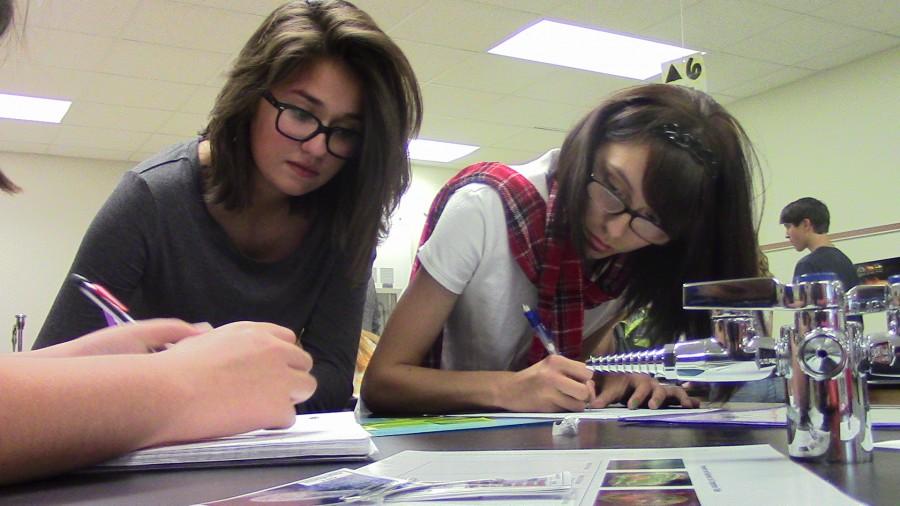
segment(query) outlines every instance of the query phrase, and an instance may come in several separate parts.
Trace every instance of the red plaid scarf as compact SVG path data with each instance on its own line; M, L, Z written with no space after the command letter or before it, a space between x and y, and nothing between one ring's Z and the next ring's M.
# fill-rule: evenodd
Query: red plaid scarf
M617 256L609 265L600 279L592 283L582 274L582 260L569 239L544 234L554 229L556 215L554 211L557 189L556 181L550 181L549 200L545 203L539 192L529 180L510 167L494 162L484 162L467 167L451 179L433 200L420 241L420 247L431 235L447 202L456 190L472 183L486 184L497 191L503 203L506 219L510 249L514 258L527 277L539 289L538 313L555 340L560 353L569 358L577 359L581 353L585 308L595 307L621 293L624 280L623 258ZM539 362L547 353L540 340L535 335L528 356L528 365ZM439 338L423 365L439 368L442 342ZM421 264L416 258L412 271L414 276Z

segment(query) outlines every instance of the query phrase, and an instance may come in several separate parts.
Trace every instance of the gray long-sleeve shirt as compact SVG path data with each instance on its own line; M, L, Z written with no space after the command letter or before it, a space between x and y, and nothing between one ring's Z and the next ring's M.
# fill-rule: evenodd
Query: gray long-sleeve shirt
M334 411L344 408L350 397L366 289L365 283L353 283L348 279L349 266L345 257L330 246L328 224L316 222L295 252L278 262L257 262L239 253L224 230L209 213L203 201L203 187L197 151L198 140L177 145L129 170L91 224L70 270L104 286L128 305L134 318L175 317L191 322L208 322L214 326L244 320L272 322L289 328L302 335L301 343L314 359L312 373L318 381L317 392L307 401L297 406L298 412ZM106 326L102 313L69 282L64 282L34 346L40 348L63 342Z

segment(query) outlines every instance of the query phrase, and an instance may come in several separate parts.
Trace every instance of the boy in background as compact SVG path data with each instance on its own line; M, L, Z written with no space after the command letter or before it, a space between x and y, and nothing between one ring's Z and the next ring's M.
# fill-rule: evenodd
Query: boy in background
M799 260L794 269L794 279L804 274L824 272L836 273L846 291L859 284L856 268L847 256L833 245L827 235L830 223L830 212L823 202L811 197L804 197L788 204L781 212L780 221L785 227L786 237L798 252L808 249L810 253Z

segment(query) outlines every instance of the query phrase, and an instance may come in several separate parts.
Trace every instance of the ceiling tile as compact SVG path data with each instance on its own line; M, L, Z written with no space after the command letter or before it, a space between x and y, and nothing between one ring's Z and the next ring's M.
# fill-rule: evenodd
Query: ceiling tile
M150 133L154 132L159 128L174 114L170 111L94 103L77 99L71 106L63 121L64 125L93 127L100 128L126 130Z
M733 54L788 65L793 65L851 44L866 38L871 34L863 30L798 14L799 18L758 34L728 47L726 51Z
M900 26L900 2L893 0L855 0L851 1L839 1L831 2L814 11L813 15L839 23L856 27L900 36L896 29Z
M211 7L245 13L255 14L261 16L266 16L276 8L285 3L285 0L179 0L185 3Z
M428 3L428 0L355 0L354 4L372 17L382 30L392 35L392 31L397 25L401 23Z
M91 84L80 97L86 100L99 103L175 111L180 109L194 92L195 87L191 85L104 74L97 74Z
M178 112L193 114L199 114L207 116L211 110L220 91L220 88L214 87L201 86L196 88L189 98L182 106Z
M112 160L127 160L131 152L117 150L107 149L100 147L90 147L55 144L48 147L47 154L80 158Z
M742 83L751 81L772 73L785 66L756 59L746 58L723 52L714 52L704 55L704 61L706 68L708 87L709 92L718 92L731 88Z
M455 166L461 169L469 165L480 162L489 161L501 162L507 165L520 165L536 159L545 151L533 149L506 149L500 148L486 147L480 149L468 156L454 162Z
M801 13L809 13L830 4L837 2L845 1L847 0L753 0L759 3L763 3L775 7L790 11Z
M459 118L474 117L474 115L500 100L503 96L495 93L481 92L432 84L428 84L422 87L422 92L424 99L424 110L426 116L431 115Z
M510 9L514 9L534 13L545 13L571 2L563 0L476 0L477 2Z
M182 136L162 134L152 134L139 147L135 148L134 152L146 152L157 153L175 144L184 142L186 139Z
M679 19L680 2L669 0L571 0L563 3L549 12L554 18L570 20L578 24L611 31L634 34L669 19ZM682 3L687 8L700 0L687 0Z
M473 2L466 0L443 1L431 0L392 30L391 36L449 47L477 51L485 51L539 18L535 15Z
M207 116L203 114L192 114L176 112L167 119L160 129L160 132L172 135L181 135L187 138L193 137L198 135L199 131L205 128L207 123Z
M704 0L685 9L683 24L683 37L685 46L693 49L710 51L721 50L749 37L800 18L798 14L765 5L744 0ZM680 16L676 15L643 31L647 35L676 44L682 44L682 22Z
M480 53L473 51L455 49L403 39L395 39L396 43L400 46L412 66L420 85L427 83L444 71L464 60Z
M59 133L61 125L48 123L5 119L0 119L0 140L15 142L22 142L42 144L49 144L53 142Z
M524 127L534 127L567 130L586 112L580 108L560 103L548 102L513 96L504 97L479 111L471 114L471 118L487 121L502 119L505 124Z
M150 134L145 132L137 132L117 129L64 125L59 127L59 133L54 141L53 146L59 145L89 148L98 148L110 150L118 150L130 153L137 149L146 141Z
M116 37L128 23L137 7L139 0L44 0L29 2L26 22L30 30L32 26L65 30L95 35Z
M49 146L49 143L40 143L21 141L8 140L0 138L0 152L17 152L24 153L45 154ZM10 169L6 166L6 170Z
M758 94L762 92L782 86L791 82L796 81L811 75L814 71L792 67L785 67L769 74L756 79L746 81L735 86L721 90L731 96L743 98Z
M79 97L89 87L93 74L82 71L41 66L20 60L10 59L0 64L0 92L68 100L73 100Z
M419 137L425 139L436 140L482 146L491 144L505 138L510 137L514 133L522 129L519 127L515 127L496 122L489 122L467 119L443 117L435 115L427 115L424 120Z
M129 40L153 43L170 46L231 54L237 53L263 20L261 16L165 0L145 0L138 8L134 19L122 32L122 37Z
M812 58L798 62L798 66L809 69L818 70L826 70L882 51L890 48L900 46L900 38L878 33L872 33L862 39L843 47L838 48Z
M203 84L219 75L230 58L225 54L181 48L176 48L140 42L120 41L112 49L102 66L105 73L148 79L189 84Z
M13 57L42 66L91 71L97 70L101 62L110 51L116 39L105 36L98 36L68 31L28 26L26 38L19 44Z
M499 141L489 144L488 147L506 149L521 149L522 146L528 146L531 151L544 152L550 149L561 146L567 134L567 131L542 129L538 128L522 128L513 134L513 135Z
M553 73L546 78L538 81L517 91L514 95L539 100L552 100L588 109L596 105L612 92L623 88L641 84L641 81L591 72L582 70L556 67Z
M445 71L433 79L434 83L443 85L502 94L512 93L526 86L549 78L560 67L503 56L483 53L478 53L455 65L448 66Z
M139 163L152 157L159 153L158 152L148 151L142 151L140 150L133 153L128 156L127 160L132 162Z

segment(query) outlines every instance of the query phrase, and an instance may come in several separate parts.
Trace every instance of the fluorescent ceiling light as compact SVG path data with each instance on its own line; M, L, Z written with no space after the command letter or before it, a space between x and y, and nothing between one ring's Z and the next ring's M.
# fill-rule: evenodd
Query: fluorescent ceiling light
M71 105L71 101L59 100L24 96L5 94L0 94L0 118L14 119L55 123L60 123Z
M408 152L411 159L423 161L445 162L449 162L470 154L480 147L476 146L420 139L415 139L410 142Z
M488 51L490 53L643 80L661 73L661 64L696 53L694 50L557 22L543 20L514 35Z

